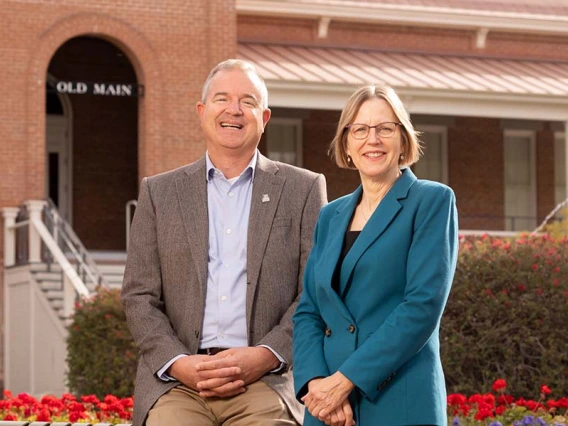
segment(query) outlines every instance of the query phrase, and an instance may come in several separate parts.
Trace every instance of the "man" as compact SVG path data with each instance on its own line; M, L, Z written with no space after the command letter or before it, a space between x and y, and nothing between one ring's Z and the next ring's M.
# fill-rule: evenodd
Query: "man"
M140 360L136 380L134 426L292 425L302 421L302 408L295 400L290 369L292 365L292 316L301 291L304 265L310 250L314 228L319 210L326 203L325 180L323 176L284 164L272 162L258 152L257 147L271 113L267 106L267 91L263 80L251 64L238 60L228 60L217 65L208 76L197 109L207 148L206 156L192 164L142 181L137 209L133 223L122 296L129 326L140 352Z

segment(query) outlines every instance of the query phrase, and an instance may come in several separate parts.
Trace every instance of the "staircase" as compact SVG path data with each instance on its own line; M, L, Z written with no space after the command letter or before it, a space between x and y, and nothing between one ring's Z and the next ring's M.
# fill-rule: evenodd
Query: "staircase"
M67 328L74 311L75 302L81 298L88 298L100 288L121 288L125 265L126 253L88 252L67 223L63 220L50 200L29 200L22 207L2 209L4 226L4 386L15 393L25 392L34 395L67 393L65 378L67 352L66 348Z
M51 263L30 264L30 271L34 280L45 295L51 306L59 318L64 321L66 318L63 308L64 291L63 282L63 272L60 265ZM113 289L121 289L125 266L125 254L122 256L124 260L109 259L104 255L96 261L99 271L102 275L107 283L106 287ZM88 282L86 286L90 293L96 292L96 287L94 283Z

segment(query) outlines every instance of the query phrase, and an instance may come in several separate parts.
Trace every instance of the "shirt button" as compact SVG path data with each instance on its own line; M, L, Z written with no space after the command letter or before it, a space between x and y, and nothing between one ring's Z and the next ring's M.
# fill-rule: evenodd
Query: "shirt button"
M355 327L352 323L349 327L349 329L348 329L350 333L354 333L355 331Z
M230 267L229 266L229 264L225 263L224 266L226 268Z
M221 299L222 300L224 301L228 298L226 296L222 296Z
M231 229L227 229L226 233L229 234L231 234L232 230L231 232Z
M234 196L233 192L230 192L228 193L229 197L233 197Z

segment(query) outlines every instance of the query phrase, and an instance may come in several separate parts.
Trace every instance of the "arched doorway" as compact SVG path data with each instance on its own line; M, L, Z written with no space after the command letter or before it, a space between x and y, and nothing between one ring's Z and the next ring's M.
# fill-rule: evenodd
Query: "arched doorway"
M125 250L125 204L137 196L138 166L138 90L136 74L132 65L123 51L113 44L101 38L83 36L70 39L61 46L53 56L48 67L46 121L47 159L47 182L48 194L57 198L56 202L62 214L67 215L77 234L89 250L120 251ZM62 106L57 106L57 99Z

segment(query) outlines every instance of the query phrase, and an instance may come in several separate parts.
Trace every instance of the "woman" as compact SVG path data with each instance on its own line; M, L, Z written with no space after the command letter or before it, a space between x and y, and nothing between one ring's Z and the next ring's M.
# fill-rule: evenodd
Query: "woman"
M420 425L446 425L446 392L439 352L439 324L451 286L457 258L457 217L454 194L450 188L438 183L417 179L408 167L417 161L421 152L417 134L401 101L391 87L370 85L357 90L350 98L342 114L330 151L339 167L357 169L362 183L355 192L334 201L322 209L315 231L314 245L306 266L303 291L294 318L294 378L296 395L306 406L305 425L352 425L355 421L359 426Z

